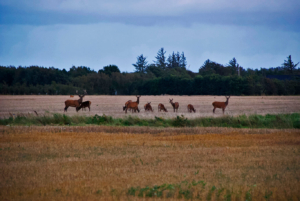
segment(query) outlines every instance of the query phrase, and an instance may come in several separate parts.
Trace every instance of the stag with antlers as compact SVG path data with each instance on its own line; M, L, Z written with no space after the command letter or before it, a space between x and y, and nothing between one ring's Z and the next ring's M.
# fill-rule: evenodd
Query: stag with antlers
M137 97L137 101L135 102L130 102L125 106L126 108L125 109L125 113L127 113L127 110L130 109L133 111L136 111L136 109L139 113L140 111L138 108L139 102L139 98L142 96L135 96Z
M214 108L213 111L213 113L215 113L215 109L218 108L222 109L223 111L223 115L226 107L227 107L230 96L227 97L228 96L225 96L226 98L226 102L213 102L212 104Z
M172 106L174 110L175 113L175 111L178 112L179 104L178 102L173 103L173 99L169 99Z
M67 112L68 107L80 107L81 104L84 96L87 94L86 90L84 90L84 94L82 95L78 94L78 91L76 91L76 93L80 98L77 100L67 100L65 101L65 105L64 112Z

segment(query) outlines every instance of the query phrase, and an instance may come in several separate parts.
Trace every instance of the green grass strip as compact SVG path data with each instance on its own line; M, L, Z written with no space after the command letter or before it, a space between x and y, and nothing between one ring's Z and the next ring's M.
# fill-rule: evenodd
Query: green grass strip
M114 118L110 116L103 115L101 116L97 115L91 116L69 116L62 114L56 114L41 116L26 116L22 115L8 118L0 119L0 125L24 125L28 126L33 125L82 125L97 125L120 126L139 126L162 127L222 127L245 128L275 128L279 129L294 128L300 128L300 113L293 113L291 114L275 114L259 115L255 114L247 116L248 115L242 115L234 117L233 116L213 117L205 117L189 119L183 116L177 116L176 118L166 119L160 117L156 117L153 119L143 119L136 117L129 116L124 118Z

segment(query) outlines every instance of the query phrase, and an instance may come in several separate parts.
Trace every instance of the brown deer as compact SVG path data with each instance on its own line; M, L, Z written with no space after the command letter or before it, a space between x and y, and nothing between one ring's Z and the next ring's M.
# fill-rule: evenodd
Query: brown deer
M86 108L87 107L88 107L90 112L91 101L85 101L84 103L83 101L79 107L76 107L76 111L78 112L82 107L82 110Z
M73 96L75 95L70 95L71 98L75 97Z
M188 104L187 108L188 112L192 113L192 112L196 113L196 111L193 106L194 105Z
M152 111L153 113L153 110L150 104L152 103L150 102L148 102L148 103L144 105L145 112L146 111Z
M169 112L167 110L161 102L158 106L158 111L159 113L162 109L164 112Z
M67 112L68 107L76 107L76 108L80 106L82 102L83 97L87 94L86 90L84 90L84 94L82 95L78 94L79 97L81 97L77 100L67 100L65 101L65 105L64 112ZM78 93L78 91L75 92Z
M174 111L178 112L179 104L178 102L173 103L173 99L169 99L172 106L173 106L174 112L176 112Z
M129 102L133 102L130 100L128 100L125 104L124 108L123 106L123 110L124 112ZM130 108L129 110L131 110Z
M126 114L127 112L128 111L126 110L131 109L135 111L137 110L139 113L140 111L138 108L139 102L139 98L142 96L135 96L137 97L137 101L135 102L130 102L126 105L125 112Z
M228 97L226 96L225 95L226 99L226 102L213 102L212 104L214 108L213 111L213 113L215 113L215 109L218 108L222 108L223 112L223 115L226 107L227 107L229 98L231 97L229 95Z

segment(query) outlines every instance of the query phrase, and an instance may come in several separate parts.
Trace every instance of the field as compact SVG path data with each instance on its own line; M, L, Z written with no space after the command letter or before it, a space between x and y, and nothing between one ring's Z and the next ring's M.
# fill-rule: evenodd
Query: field
M300 97L294 96L271 96L231 97L224 117L220 109L213 115L211 102L216 101L226 101L224 96L142 96L140 102L141 112L124 114L122 107L127 100L135 100L135 96L86 96L83 101L92 101L91 111L80 111L76 113L75 108L68 108L67 116L63 115L64 101L71 98L67 96L32 96L0 96L1 107L0 112L1 124L6 126L0 126L0 200L172 200L300 200L300 129L282 129L285 128L299 128ZM180 104L179 113L174 113L168 99L172 98ZM157 103L164 103L169 113L157 113ZM143 105L150 101L155 112L144 112ZM190 102L198 112L189 114L186 107ZM238 126L251 129L227 128ZM279 129L253 129L254 128L281 128ZM102 126L91 126L91 124L101 124ZM35 125L53 125L51 126L33 126ZM224 127L206 127L211 125ZM186 117L175 117L182 114ZM252 115L250 114L259 114L267 116ZM114 117L101 116L105 114ZM280 114L274 116L265 114ZM213 116L223 118L208 118ZM250 116L238 116L245 114Z
M0 131L0 170L1 174L0 185L0 200L147 200L151 199L162 200L181 200L185 199L200 200L300 200L300 135L299 130L213 128L176 128L120 127L89 126L79 127L13 127L1 126Z
M141 113L128 113L127 115L137 116L141 118L153 118L156 116L168 118L172 118L182 114L189 118L213 116L218 117L222 115L222 109L216 109L216 114L213 115L212 110L212 102L217 101L224 101L226 100L224 96L142 96L140 99L140 105ZM229 104L226 109L225 114L232 116L235 116L243 114L249 115L250 114L274 114L285 113L300 112L300 96L232 96L229 100ZM70 99L77 100L79 96L72 98L69 96L40 96L32 95L28 96L0 96L0 101L1 105L0 112L0 117L9 117L9 113L17 115L18 113L27 114L33 114L36 110L38 114L53 113L64 113L63 110L65 106L64 101ZM92 96L88 95L84 97L83 102L88 100L92 102L91 111L80 111L76 113L75 108L68 107L67 115L101 115L105 114L114 117L122 117L126 116L122 109L122 107L127 100L136 100L136 96ZM169 98L173 98L175 102L179 102L179 112L175 114L169 101ZM158 103L163 103L166 107L169 113L158 112L157 107ZM154 113L144 111L143 107L147 102L151 102ZM187 104L193 104L196 110L196 113L187 113Z

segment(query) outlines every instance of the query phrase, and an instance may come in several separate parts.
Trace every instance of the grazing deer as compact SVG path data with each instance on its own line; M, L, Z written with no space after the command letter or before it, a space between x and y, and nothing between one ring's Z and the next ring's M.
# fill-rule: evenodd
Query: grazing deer
M87 94L86 90L84 90L84 94L82 95L78 94L78 91L76 91L76 92L80 98L77 100L67 100L65 101L65 105L64 112L67 112L68 107L76 107L76 108L80 106L82 102L83 97Z
M176 112L174 111L178 112L179 104L178 102L173 103L173 99L169 99L172 106L173 106L174 112Z
M159 113L162 109L164 112L169 112L167 110L161 102L158 106L158 111Z
M73 96L75 95L70 95L71 98L75 97Z
M82 107L82 110L86 108L87 107L88 107L90 112L90 108L91 102L89 101L85 101L84 103L83 101L79 107L76 107L76 111L78 112Z
M124 105L123 110L124 112L128 104L129 103L133 101L129 100L125 103L125 107ZM131 110L130 108L129 110Z
M138 108L139 102L139 98L142 96L135 96L137 97L137 101L135 102L130 102L126 105L125 112L126 114L127 112L128 111L126 110L131 109L135 111L137 110L139 113L140 111Z
M222 108L223 112L223 115L226 107L227 107L229 98L230 98L230 96L226 97L228 96L225 96L227 100L225 101L227 102L213 102L212 104L214 108L213 111L213 113L215 113L215 109L218 108Z
M150 104L152 103L150 102L148 102L148 103L144 105L145 112L146 111L152 111L153 113L153 110Z
M187 108L188 112L192 113L193 111L195 114L196 111L193 106L194 105L188 104Z

